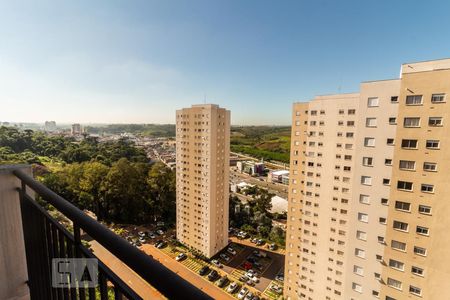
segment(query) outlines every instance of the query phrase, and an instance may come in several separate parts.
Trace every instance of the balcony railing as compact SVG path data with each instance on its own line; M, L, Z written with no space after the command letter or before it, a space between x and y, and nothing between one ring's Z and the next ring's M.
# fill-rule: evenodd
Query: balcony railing
M82 244L81 237L82 231L90 236L124 263L165 297L172 299L212 299L212 298L164 266L111 231L106 227L84 213L69 202L49 189L22 170L16 169L10 174L20 179L20 187L16 187L19 194L28 281L30 299L103 299L110 299L113 295L114 299L143 299L103 262L98 258L98 287L88 287L78 281L72 286L61 288L52 288L52 258L97 258L89 249ZM46 202L54 207L72 222L73 228L73 233L54 218L33 198L33 192Z

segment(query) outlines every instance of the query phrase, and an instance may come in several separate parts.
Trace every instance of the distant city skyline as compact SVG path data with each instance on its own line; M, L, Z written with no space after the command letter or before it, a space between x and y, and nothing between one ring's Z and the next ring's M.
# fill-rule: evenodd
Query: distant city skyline
M0 52L0 121L44 123L47 119L66 124L77 123L87 124L136 123L175 124L174 110L195 103L214 103L233 111L231 125L290 125L292 102L308 101L318 94L328 94L358 91L360 81L399 77L397 66L403 63L449 57L450 40L442 37L450 36L450 21L447 16L450 4L443 1L408 3L387 1L365 2L351 0L347 1L285 1L281 2L257 1L135 1L131 2L97 1L56 2L50 1L0 2L0 33L2 37Z

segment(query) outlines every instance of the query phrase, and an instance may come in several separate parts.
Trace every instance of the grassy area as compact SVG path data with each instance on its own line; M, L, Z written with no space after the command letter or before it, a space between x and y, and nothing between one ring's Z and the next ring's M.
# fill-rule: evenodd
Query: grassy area
M287 126L247 126L243 127L232 127L231 132L231 151L250 155L259 158L263 158L267 160L274 160L289 163L289 158L290 140L291 128Z

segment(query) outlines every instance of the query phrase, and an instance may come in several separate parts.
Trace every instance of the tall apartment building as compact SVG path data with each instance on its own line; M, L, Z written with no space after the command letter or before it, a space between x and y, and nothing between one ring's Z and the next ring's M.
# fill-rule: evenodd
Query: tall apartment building
M448 198L450 193L450 105L448 97L450 93L450 59L425 62L402 65L397 134L393 162L392 186L389 201L388 223L386 237L387 244L383 259L385 263L382 274L383 283L381 293L382 299L450 299L450 202Z
M450 163L446 149L450 147L450 136L445 134L444 118L450 118L450 108L446 107L445 97L450 91L450 59L402 65L402 78L361 83L360 94L344 94L317 97L310 102L294 104L292 117L291 170L286 247L285 278L285 297L289 299L403 299L407 298L448 299L450 295L445 289L450 280L450 239L444 232L450 225L450 206L443 198L447 190L444 185L450 174L439 170L448 169Z
M71 134L74 135L81 135L79 134L83 133L83 129L81 125L82 124L75 123L77 124L72 124L71 129Z
M194 105L190 108L181 109L176 111L176 173L177 239L183 243L197 250L207 257L211 257L228 245L229 205L229 163L230 141L230 111L211 104Z

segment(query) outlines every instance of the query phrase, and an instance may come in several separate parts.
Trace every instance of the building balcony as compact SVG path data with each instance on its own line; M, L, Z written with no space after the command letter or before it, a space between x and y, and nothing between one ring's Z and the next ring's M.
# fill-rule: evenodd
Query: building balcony
M131 244L37 181L33 178L30 166L18 165L0 166L0 299L45 299L159 299L213 299L211 297L167 268L163 265ZM105 260L96 256L82 240L87 237L107 250L150 286L154 292L150 295L143 294L133 289L121 275L112 271ZM55 261L93 261L96 267L88 270L87 276L72 278L76 267L69 265L68 272L59 272L55 268ZM64 216L68 222L60 222L45 209L49 205ZM63 286L55 284L55 278L64 279L68 282Z

